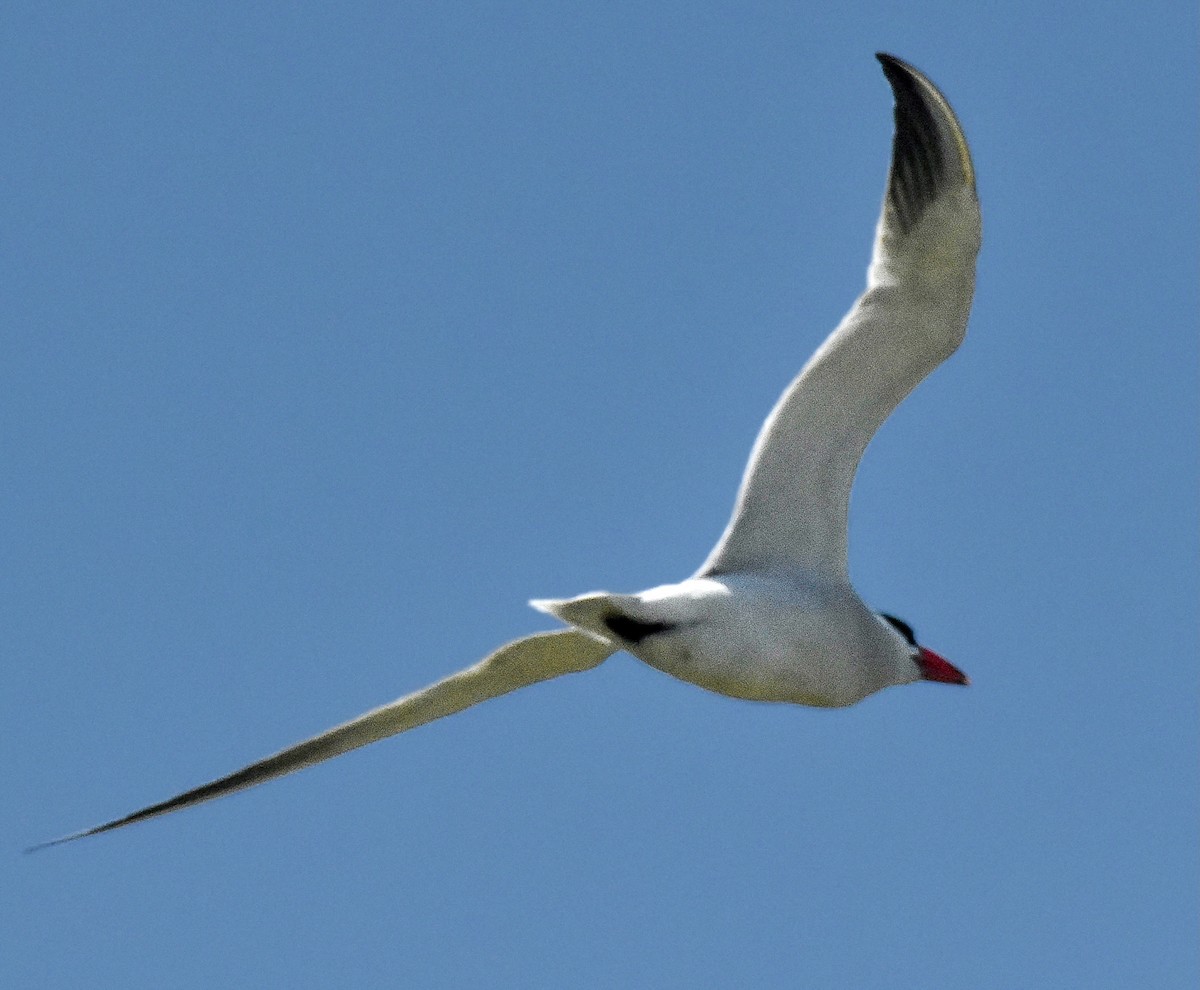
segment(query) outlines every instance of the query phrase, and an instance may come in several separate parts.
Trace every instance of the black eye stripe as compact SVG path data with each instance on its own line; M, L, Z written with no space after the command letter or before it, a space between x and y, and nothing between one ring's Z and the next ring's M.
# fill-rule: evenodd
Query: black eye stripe
M881 617L894 627L906 640L910 645L915 646L917 645L915 634L911 626L904 621L894 616L884 613L880 613Z

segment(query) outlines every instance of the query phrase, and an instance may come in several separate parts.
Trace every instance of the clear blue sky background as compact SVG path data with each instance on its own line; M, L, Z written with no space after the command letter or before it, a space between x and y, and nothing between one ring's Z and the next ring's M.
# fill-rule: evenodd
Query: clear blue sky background
M1035 4L10 4L0 45L3 137L0 411L2 454L0 986L19 988L598 987L1191 987L1197 974L1197 23L1192 3ZM465 666L505 640L547 626L526 598L644 587L690 574L724 526L751 441L768 407L860 291L890 152L891 95L871 53L882 47L914 62L946 90L972 139L986 221L976 305L966 345L887 424L865 458L852 509L852 572L866 599L904 617L975 680L970 690L919 684L834 712L734 702L668 679L621 655L592 673L539 686L250 793L88 842L22 858L21 847L162 798Z

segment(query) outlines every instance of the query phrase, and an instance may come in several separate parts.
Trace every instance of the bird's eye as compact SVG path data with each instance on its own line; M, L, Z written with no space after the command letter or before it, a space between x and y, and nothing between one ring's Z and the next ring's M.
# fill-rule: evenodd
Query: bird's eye
M880 613L880 616L896 629L905 639L909 644L915 647L917 645L915 635L911 626L904 621L894 616L884 613Z

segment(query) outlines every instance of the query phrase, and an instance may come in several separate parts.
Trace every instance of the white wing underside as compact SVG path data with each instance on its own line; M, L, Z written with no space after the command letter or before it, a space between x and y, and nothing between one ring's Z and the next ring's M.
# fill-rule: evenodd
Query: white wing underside
M31 851L108 831L222 797L302 769L457 712L478 703L554 677L592 669L613 653L616 647L592 635L572 629L534 634L506 644L477 664L425 688L380 707L228 775L118 819L32 847Z
M964 336L973 293L981 227L972 166L963 133L945 98L917 70L889 56L879 56L896 96L893 157L865 292L784 393L763 426L752 451L729 526L698 574L702 576L749 570L800 569L838 579L847 579L847 520L850 491L858 463L872 436L904 397L959 346Z

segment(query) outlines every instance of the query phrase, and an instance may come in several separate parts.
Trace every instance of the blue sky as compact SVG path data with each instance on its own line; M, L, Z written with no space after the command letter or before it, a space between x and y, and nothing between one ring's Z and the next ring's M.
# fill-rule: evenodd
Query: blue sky
M920 4L819 4L17 4L8 10L0 60L5 138L0 220L7 244L0 349L3 538L0 858L0 985L26 988L806 986L889 987L1192 986L1197 973L1197 150L1195 10L1181 3ZM851 572L867 600L914 623L922 639L972 675L970 690L918 684L837 712L736 702L675 682L621 655L595 671L532 688L255 791L109 836L23 858L21 847L161 799L469 664L501 642L548 625L524 601L597 589L633 590L689 575L723 528L752 439L771 402L860 291L887 166L892 104L874 50L891 50L928 72L954 102L972 143L986 225L976 304L966 345L887 422L861 468L852 509Z

